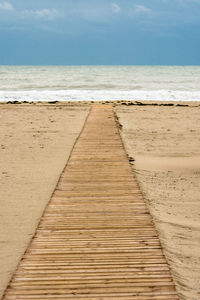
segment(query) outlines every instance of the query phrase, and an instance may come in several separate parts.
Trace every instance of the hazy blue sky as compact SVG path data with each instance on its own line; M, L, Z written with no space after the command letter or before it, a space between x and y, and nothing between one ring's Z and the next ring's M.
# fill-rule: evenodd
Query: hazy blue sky
M157 64L200 65L200 0L83 0L12 0L4 1L0 0L0 64L48 64L52 65L107 64L132 64L143 65L148 64L152 65Z

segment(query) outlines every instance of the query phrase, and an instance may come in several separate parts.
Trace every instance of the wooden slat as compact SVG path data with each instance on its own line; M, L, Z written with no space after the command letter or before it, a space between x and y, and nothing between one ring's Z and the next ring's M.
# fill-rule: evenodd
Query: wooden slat
M178 298L167 263L162 251L159 239L150 214L146 206L123 147L113 113L112 106L97 105L92 108L83 130L75 145L65 169L62 174L50 201L41 219L34 237L22 259L4 295L3 300L27 299L32 300L63 299L109 299L130 299L147 300L153 299L174 300Z

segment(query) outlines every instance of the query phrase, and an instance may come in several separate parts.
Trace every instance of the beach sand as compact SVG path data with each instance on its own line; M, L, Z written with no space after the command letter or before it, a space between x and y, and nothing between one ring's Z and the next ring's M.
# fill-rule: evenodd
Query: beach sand
M0 172L1 181L0 192L0 264L1 268L0 277L0 298L30 241L45 207L49 200L61 173L67 161L72 148L82 128L90 107L84 106L74 107L70 106L38 105L12 105L2 104L0 107L0 118L1 122L0 131L0 163L1 167Z
M200 300L200 107L189 106L187 107L143 106L117 106L115 110L119 119L123 141L129 156L134 158L133 167L151 213L153 216L164 250L166 256L170 265L176 286L181 299Z
M200 300L200 202L199 198L200 190L200 107L190 106L186 107L166 106L116 105L115 110L121 124L121 132L127 151L135 160L133 164L137 178L144 194L148 206L153 216L181 299ZM1 177L0 200L1 209L0 216L0 264L1 268L0 279L0 297L29 242L32 237L44 209L55 187L61 173L66 163L74 143L80 132L89 111L89 105L83 103L63 105L59 104L0 104L1 127L0 132L1 144L0 151Z

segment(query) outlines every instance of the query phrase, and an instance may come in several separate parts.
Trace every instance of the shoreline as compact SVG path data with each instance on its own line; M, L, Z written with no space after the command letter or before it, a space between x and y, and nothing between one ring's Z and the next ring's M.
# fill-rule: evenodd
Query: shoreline
M141 101L135 100L101 100L95 101L91 100L87 101L83 100L77 101L30 101L32 102L26 101L19 101L15 100L15 101L0 102L0 105L28 105L45 106L49 105L70 106L82 106L94 104L111 104L114 106L126 105L127 106L170 106L191 107L199 107L200 105L200 99L199 101L195 101L171 100L139 100Z

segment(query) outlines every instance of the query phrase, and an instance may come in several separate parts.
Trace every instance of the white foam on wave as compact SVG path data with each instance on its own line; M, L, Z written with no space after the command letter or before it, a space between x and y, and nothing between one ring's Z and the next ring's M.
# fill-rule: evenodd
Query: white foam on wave
M51 101L98 101L103 100L107 101L118 100L148 100L171 101L200 101L200 91L182 91L160 90L135 90L131 91L113 90L25 90L17 91L0 91L0 102L17 101L37 102L40 101L44 102Z

